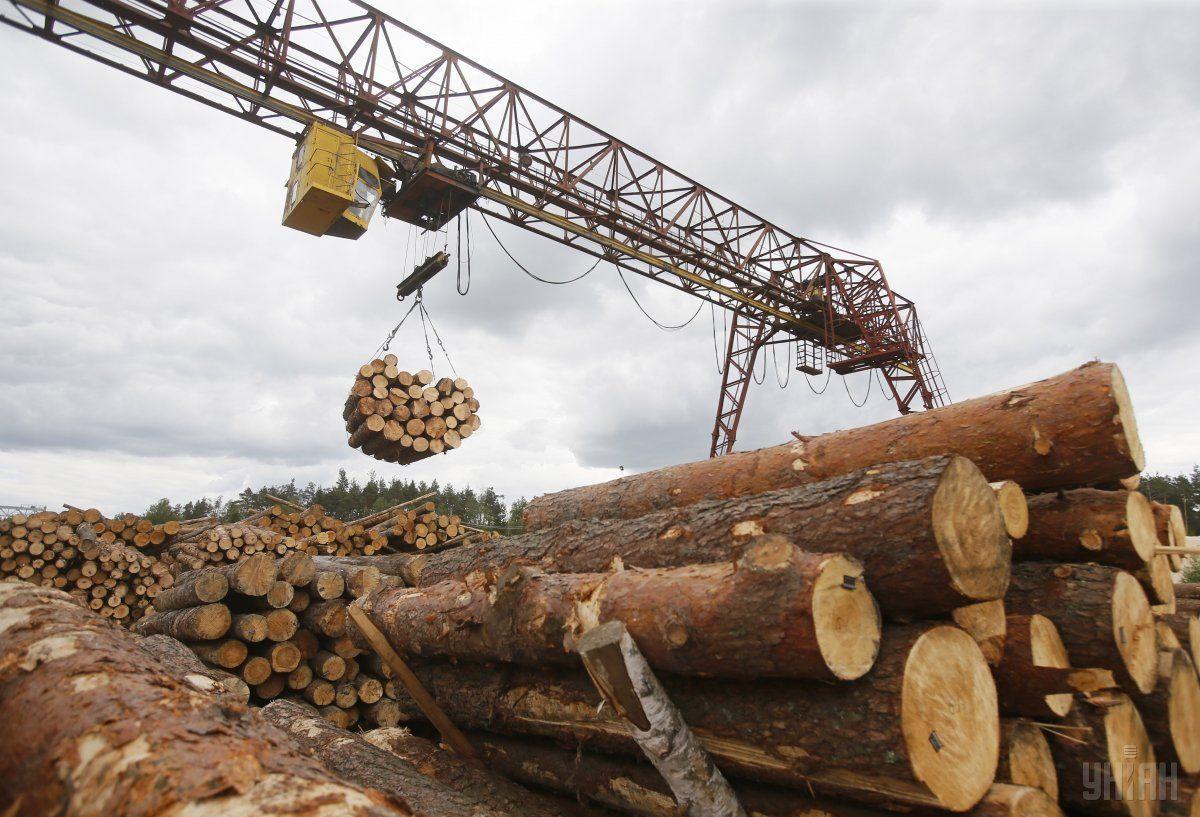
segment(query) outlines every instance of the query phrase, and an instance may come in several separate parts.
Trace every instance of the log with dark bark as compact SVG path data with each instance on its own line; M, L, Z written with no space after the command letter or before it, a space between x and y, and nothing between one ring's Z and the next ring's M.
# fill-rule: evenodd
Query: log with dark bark
M198 690L208 692L241 704L249 703L250 687L240 678L226 671L206 666L188 646L170 636L162 635L137 637L140 646L161 660L180 678Z
M1136 702L1159 762L1177 763L1185 774L1194 775L1200 771L1200 683L1194 665L1184 649L1167 650L1159 664L1159 683L1153 691Z
M229 589L229 580L219 568L203 568L196 570L183 572L176 579L173 587L160 593L153 601L155 610L160 612L198 606L205 604L218 602L224 599Z
M412 586L422 586L484 570L498 571L513 563L533 564L551 572L604 572L618 559L627 567L667 567L732 560L747 540L764 532L784 535L805 551L846 553L862 562L871 587L884 613L903 618L945 613L959 606L1002 597L1007 585L1011 549L994 493L977 468L964 458L943 456L871 467L822 482L730 500L703 502L634 519L581 522L498 540L479 546L408 557L403 578Z
M1007 636L1003 657L994 671L1002 714L1012 717L1053 718L1065 716L1072 707L1074 690L1068 685L1068 673L1057 671L1070 668L1069 655L1054 624L1042 615L1014 615L1007 616L1006 626Z
M152 614L141 619L134 627L135 632L144 635L164 634L185 642L196 641L204 641L221 638L229 630L231 623L231 616L229 608L222 604L217 603Z
M1200 617L1194 612L1179 612L1171 614L1161 614L1157 617L1159 621L1168 625L1179 639L1182 647L1188 650L1195 665L1200 666L1198 662L1200 658Z
M1155 755L1137 708L1129 697L1116 692L1107 706L1102 707L1080 702L1067 718L1064 727L1046 729L1047 737L1057 768L1061 801L1070 808L1089 815L1116 815L1120 817L1154 817L1158 809Z
M1128 393L1116 365L1094 362L1054 378L930 411L914 413L870 426L803 438L782 445L676 466L535 498L524 511L525 529L532 531L588 517L632 517L700 501L751 495L836 476L883 461L909 460L951 452L974 460L990 481L1012 480L1029 490L1096 484L1138 474L1145 462Z
M263 716L285 732L299 746L340 778L352 784L381 791L404 803L414 817L519 817L526 814L548 816L552 811L535 811L532 807L539 798L530 792L526 796L527 803L493 802L473 792L460 791L425 773L414 764L351 733L328 722L315 709L290 701L272 701L262 709Z
M550 790L637 817L679 817L679 808L659 775L649 765L618 756L566 749L547 741L512 738L493 734L473 733L472 738L480 747L490 767L520 783ZM891 813L848 801L813 794L806 788L797 790L737 781L735 787L739 799L753 817L886 817ZM1022 786L994 784L981 802L966 813L970 817L1061 817L1062 813L1049 796L1038 790ZM926 815L943 814L947 812L924 808L911 813Z
M997 768L996 782L1036 788L1046 793L1051 800L1058 801L1058 787L1057 772L1049 745L1040 727L1030 720L1018 718L1006 718L1001 721L1000 759Z
M1154 556L1158 542L1153 514L1145 496L1137 492L1079 489L1070 491L1035 495L1028 500L1029 524L1027 534L1013 545L1013 561L1094 562L1136 571Z
M867 801L964 810L976 803L992 782L998 754L999 724L995 690L985 658L969 635L953 626L926 624L886 628L876 667L861 680L831 684L789 681L720 681L713 679L663 678L670 696L720 768L730 776L814 788L817 792ZM455 723L464 728L585 740L597 749L641 756L625 725L607 707L598 712L599 696L584 673L505 666L501 669L464 663L452 667L437 663L413 669ZM404 695L399 700L407 718L419 717L416 706Z
M1164 546L1171 547L1187 547L1187 529L1181 509L1177 506L1156 502L1151 502L1152 511L1154 515L1159 543ZM1182 568L1184 558L1182 554L1172 552L1170 556L1173 570L1178 571Z
M657 569L629 569L601 574L547 574L533 568L512 566L495 583L450 581L422 588L393 588L358 601L397 651L410 655L449 656L465 660L503 660L535 666L550 663L578 665L575 645L582 632L605 621L624 621L653 668L673 674L747 678L786 677L831 680L859 678L870 669L879 645L880 616L857 561L837 554L807 554L781 537L767 535L752 542L735 562Z
M515 784L506 777L463 759L432 742L401 728L380 728L367 732L362 736L367 742L406 761L428 777L467 796L524 817L561 817L565 815L578 815L588 812L574 803L560 798L534 792Z
M1148 693L1156 682L1157 646L1154 618L1144 590L1133 575L1116 568L1098 565L1059 565L1030 562L1013 565L1012 583L1005 604L1013 614L1044 615L1056 626L1073 664L1084 667L1096 667L1113 670L1119 682L1133 692Z
M93 814L114 817L175 813L197 815L271 814L307 817L336 814L380 817L407 814L399 803L382 794L344 783L294 748L285 735L250 710L197 690L180 680L163 661L135 645L132 635L79 606L62 592L20 583L0 583L0 715L6 736L0 747L0 809L14 817L39 817L52 814Z
M1006 613L1003 600L994 600L956 608L950 615L954 622L973 636L991 666L998 665L1003 656L1007 630Z

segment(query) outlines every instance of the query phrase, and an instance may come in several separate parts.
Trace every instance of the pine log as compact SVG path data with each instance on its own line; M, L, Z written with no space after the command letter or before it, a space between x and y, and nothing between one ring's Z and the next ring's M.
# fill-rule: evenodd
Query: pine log
M1141 583L1157 613L1168 614L1176 612L1176 603L1175 590L1170 559L1168 555L1159 553L1133 574Z
M219 696L240 704L248 704L250 692L248 685L238 677L222 670L206 666L187 645L169 636L161 635L152 635L144 637L137 637L139 645L166 664L174 674L196 689Z
M954 622L972 635L992 667L999 665L1004 653L1007 629L1006 612L1003 600L994 600L956 608L950 615Z
M548 816L557 812L533 809L539 800L537 795L526 793L523 801L507 802L487 798L455 789L426 774L414 764L326 721L314 709L294 702L281 700L272 702L262 709L263 716L286 733L302 749L319 760L338 777L352 784L381 791L405 803L415 817L519 817L526 814ZM481 776L488 773L477 770Z
M198 691L178 679L164 662L137 646L127 632L79 606L66 593L16 582L0 584L0 657L6 669L0 676L0 716L6 728L0 755L0 800L7 816L32 817L55 814L91 814L119 817L175 813L202 816L243 814L399 816L407 813L399 803L379 793L344 783L293 747L285 735L252 711Z
M236 639L224 639L224 640L205 642L193 642L187 646L203 661L211 665L225 669L235 669L243 663L248 653L248 649L245 643Z
M313 579L310 589L316 597L325 600L340 598L345 590L345 583L343 578L338 572L318 571Z
M1184 649L1167 651L1164 661L1160 662L1159 683L1152 692L1136 702L1159 762L1177 763L1185 774L1194 775L1200 772L1200 683L1194 665Z
M239 562L215 568L224 574L228 580L230 589L247 596L265 596L277 580L277 570L273 556L266 553L257 553Z
M228 592L229 584L227 577L217 568L204 568L181 573L176 579L173 587L162 592L154 600L155 611L165 611L174 610L222 601Z
M1049 744L1042 730L1033 721L1017 718L1006 718L1001 721L1000 755L996 778L997 783L1027 786L1043 791L1053 801L1058 801L1058 777Z
M831 680L859 678L870 669L879 645L880 618L857 561L835 554L807 554L781 537L767 535L750 544L736 562L658 569L630 569L602 574L547 574L533 568L512 566L494 583L443 582L429 587L387 589L358 602L399 652L412 655L447 656L473 661L502 660L536 666L549 663L577 666L576 644L581 633L605 621L623 621L653 668L673 674L743 678L786 677Z
M312 604L301 614L300 618L303 622L304 626L314 632L327 637L336 638L346 634L347 616L345 603L339 599L333 599Z
M297 551L292 551L278 561L277 565L278 571L278 579L285 581L295 587L305 587L315 578L316 570L312 558L309 554Z
M265 615L266 629L266 636L268 640L278 642L287 641L295 635L299 626L298 616L289 609L276 609L269 612Z
M342 576L346 590L354 597L359 598L378 589L382 586L381 574L377 568L368 566L351 564L338 557L322 556L312 557L316 570L323 572L329 572L336 573Z
M1047 736L1057 768L1061 801L1070 808L1089 815L1118 815L1122 817L1154 817L1158 809L1156 757L1137 708L1129 697L1116 692L1109 706L1101 707L1083 703L1073 709L1062 728L1046 728Z
M1056 718L1064 716L1070 711L1073 701L1072 690L1068 684L1066 673L1041 670L1071 667L1069 657L1057 629L1050 619L1038 614L1008 616L1006 623L1007 638L1002 659L994 670L1001 713L1009 717Z
M1145 462L1127 389L1116 365L1094 362L1048 380L929 411L910 414L874 425L798 439L782 445L667 468L535 498L524 511L525 529L532 531L586 518L633 517L701 501L752 495L844 474L883 461L909 460L952 452L974 461L990 481L1012 480L1029 490L1087 485L1123 478L1139 472Z
M994 493L975 466L962 457L935 457L876 466L822 482L730 500L705 502L628 520L583 522L493 541L477 547L451 549L435 554L410 556L404 578L410 585L421 586L483 570L498 571L513 563L533 564L551 572L604 572L618 559L627 567L667 567L732 560L746 541L765 532L785 536L805 551L844 553L860 561L883 612L898 617L916 617L946 613L959 606L1002 597L1008 583L1010 545Z
M1006 598L1006 606L1014 614L1043 615L1055 624L1073 664L1113 670L1119 682L1129 690L1145 694L1152 689L1156 681L1157 647L1154 619L1144 590L1132 575L1116 568L1098 565L1059 565L1032 562L1014 565L1010 590Z
M1187 529L1181 509L1177 506L1156 502L1151 502L1152 511L1154 515L1159 543L1164 546L1173 547L1187 547ZM1182 554L1171 554L1173 570L1177 571L1181 569L1184 561Z
M1026 536L1013 544L1013 560L1021 561L1096 562L1135 571L1142 568L1154 556L1158 542L1153 515L1148 500L1141 493L1126 491L1104 491L1093 489L1078 489L1070 491L1032 496L1028 501L1029 523Z
M1178 638L1182 646L1189 651L1193 664L1200 666L1198 662L1200 658L1200 617L1194 612L1179 612L1171 614L1160 614L1156 619L1168 625Z
M257 613L240 613L232 616L231 634L242 641L249 643L258 643L264 641L267 636L267 622L265 616Z
M991 483L999 502L1006 530L1010 538L1017 539L1023 538L1028 531L1029 519L1029 513L1026 496L1022 487L1010 479Z
M142 618L134 626L134 630L141 635L149 635L164 634L185 642L194 641L205 641L220 638L229 630L231 623L231 614L225 605L218 603L157 613Z
M992 782L998 756L999 724L994 686L984 657L970 636L956 627L929 624L886 628L875 669L858 681L827 684L790 681L723 681L711 679L663 678L669 694L716 763L728 776L796 786L865 801L964 810L975 804ZM563 740L584 739L597 749L641 756L624 723L608 707L598 710L599 697L590 681L580 672L525 669L507 664L500 672L486 666L464 663L452 667L436 663L413 668L421 681L456 724L469 729L539 735ZM417 708L405 694L398 699L406 718L418 718Z
M288 607L294 597L294 587L288 582L281 580L277 580L273 585L264 598L266 604L270 607L278 609Z
M494 734L474 733L471 739L479 745L490 768L520 783L553 791L637 817L679 817L679 807L657 772L651 766L622 757L562 748L547 741L516 739ZM752 817L888 817L889 812L835 798L811 794L807 788L797 790L737 781L734 787L738 797ZM1039 790L1021 786L994 784L977 806L965 813L970 817L1063 817L1053 800ZM912 813L924 815L944 815L948 813L927 808ZM369 739L385 730L377 730L367 734ZM386 730L388 735L405 730Z

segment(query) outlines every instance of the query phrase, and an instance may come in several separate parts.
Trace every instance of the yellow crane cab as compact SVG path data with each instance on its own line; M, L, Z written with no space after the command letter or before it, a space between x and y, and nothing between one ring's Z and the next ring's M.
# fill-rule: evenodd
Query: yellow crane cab
M380 171L375 159L357 147L354 137L320 123L314 123L305 131L293 155L282 222L285 226L318 236L327 235L356 239L366 231L378 205L381 193Z

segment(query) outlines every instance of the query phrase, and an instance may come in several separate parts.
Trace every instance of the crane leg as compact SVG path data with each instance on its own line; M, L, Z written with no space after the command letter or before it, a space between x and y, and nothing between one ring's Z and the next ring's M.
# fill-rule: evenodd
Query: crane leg
M758 352L773 331L769 331L765 322L751 315L744 314L742 310L736 310L730 327L722 383L712 437L710 457L716 457L730 452L733 448Z

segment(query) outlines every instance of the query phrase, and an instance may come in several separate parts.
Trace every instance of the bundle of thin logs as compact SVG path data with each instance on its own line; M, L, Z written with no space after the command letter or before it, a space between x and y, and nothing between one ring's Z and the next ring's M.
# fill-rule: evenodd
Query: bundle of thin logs
M362 366L347 399L343 413L350 445L377 459L402 464L409 464L455 448L480 427L479 403L465 378L435 380L431 371L421 370L414 374L397 368L397 357L390 354Z
M378 569L344 564L331 558L294 551L279 559L261 552L233 564L205 567L180 573L172 589L159 595L152 611L133 628L141 636L168 636L186 644L203 664L206 674L242 700L260 704L283 696L313 704L329 721L345 728L360 722L387 727L399 722L398 691L388 668L353 644L347 633L347 605L354 596L378 590L383 584Z
M434 502L426 502L418 506L401 510L389 519L384 520L374 529L386 532L390 546L396 550L433 550L456 546L464 546L499 538L499 533L470 526L463 523L457 515L439 513Z
M1181 533L1170 530L1177 513L1131 490L1144 463L1129 397L1116 366L1096 363L1031 385L921 414L536 498L526 510L527 533L472 548L354 558L408 585L382 588L357 601L399 652L413 656L417 676L496 767L525 782L632 814L675 814L676 804L633 738L636 727L602 701L574 652L584 632L607 620L622 620L689 725L752 813L785 816L807 806L832 815L866 815L874 809L1014 814L1101 813L1146 817L1192 813L1200 768L1200 684L1196 672L1197 618L1177 611L1170 568ZM420 725L420 709L402 695L402 720Z
M189 529L177 521L157 525L130 514L107 520L97 509L68 508L60 513L47 511L31 514L19 514L0 520L0 578L9 577L63 590L100 615L128 623L137 620L160 591L172 586L170 567L155 556Z
M327 514L322 506L318 505L292 510L286 510L277 504L266 510L260 524L278 533L295 539L301 549L312 554L339 555L368 555L378 552L387 544L387 537L383 533L370 529L359 520L344 522Z

